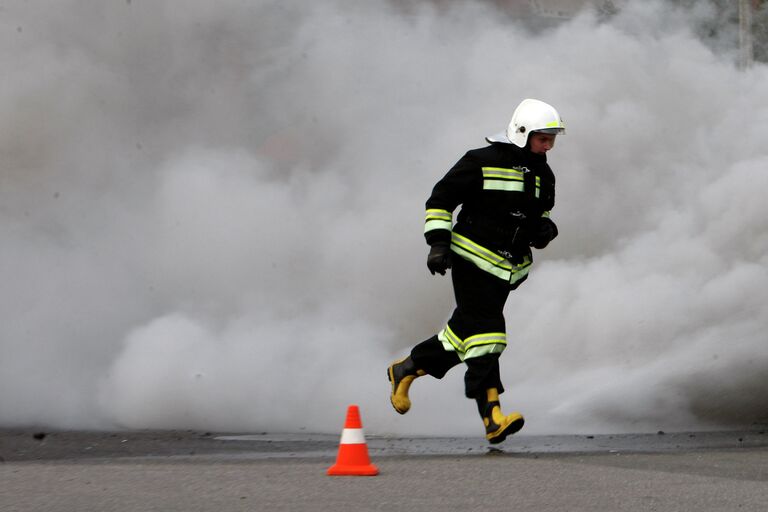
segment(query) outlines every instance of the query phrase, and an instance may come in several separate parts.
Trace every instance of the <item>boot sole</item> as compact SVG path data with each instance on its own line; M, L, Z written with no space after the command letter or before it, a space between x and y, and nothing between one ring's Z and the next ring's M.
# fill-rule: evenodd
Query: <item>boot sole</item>
M508 436L513 434L521 430L524 425L524 418L521 417L517 420L513 421L498 434L491 438L487 438L490 444L498 444L504 441Z

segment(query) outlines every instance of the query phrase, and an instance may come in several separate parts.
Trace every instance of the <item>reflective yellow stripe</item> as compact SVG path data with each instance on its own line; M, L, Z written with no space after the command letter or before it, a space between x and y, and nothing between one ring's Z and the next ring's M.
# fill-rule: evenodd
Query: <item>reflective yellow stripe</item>
M427 209L426 212L426 220L443 220L452 221L452 213L446 210L442 209Z
M454 232L452 235L452 243L451 248L454 253L469 261L482 270L512 284L516 283L528 275L532 261L527 255L520 264L513 264L506 259L487 249L473 242L467 238Z
M444 221L432 220L425 223L424 233L434 230L439 229L452 230L452 223L449 221Z
M506 347L507 342L505 333L501 332L483 333L471 336L463 340L456 335L449 326L447 326L437 335L446 351L455 351L462 361L469 358L482 356L483 355L502 352Z
M459 356L462 361L466 359L483 356L487 354L500 353L506 348L506 344L497 344L483 345L469 348L463 356Z
M461 249L493 265L506 270L511 270L512 266L510 262L498 254L475 243L469 239L457 233L452 233L452 245L456 246Z
M485 180L483 186L483 190L498 190L514 192L524 192L524 186L523 182L499 180Z
M523 176L525 171L521 169L511 168L485 167L482 167L483 179L502 179L523 181Z
M529 274L531 262L526 257L527 263L520 264L522 268L511 273L509 279L509 283L512 284L517 283ZM522 265L526 265L523 268Z
M450 231L452 228L452 213L443 209L427 209L426 212L424 233L437 229L445 229Z
M456 351L461 352L465 351L461 347L461 339L453 333L449 326L446 326L443 330L438 333L438 338L442 343L444 347L447 351Z
M526 168L510 168L488 167L482 167L483 179L483 190L495 190L515 192L524 192L524 172L531 172ZM539 198L540 194L541 177L535 176L535 182L536 186L535 197Z

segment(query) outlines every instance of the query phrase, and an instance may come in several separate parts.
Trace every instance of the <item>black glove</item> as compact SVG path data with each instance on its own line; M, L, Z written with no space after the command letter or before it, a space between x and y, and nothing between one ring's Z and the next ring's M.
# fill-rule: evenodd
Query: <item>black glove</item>
M444 275L447 269L451 267L451 256L450 245L446 242L435 242L430 249L427 260L427 266L433 276L437 272L438 274Z
M531 246L537 249L542 249L546 247L550 241L554 239L558 234L557 226L555 224L550 218L543 217L539 219L529 234Z

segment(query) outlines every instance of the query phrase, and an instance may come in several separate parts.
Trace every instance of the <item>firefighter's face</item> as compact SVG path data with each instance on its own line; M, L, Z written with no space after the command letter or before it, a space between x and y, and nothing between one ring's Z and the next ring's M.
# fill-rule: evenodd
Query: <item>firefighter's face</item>
M535 154L544 154L554 147L556 135L536 132L533 132L529 138L530 151Z

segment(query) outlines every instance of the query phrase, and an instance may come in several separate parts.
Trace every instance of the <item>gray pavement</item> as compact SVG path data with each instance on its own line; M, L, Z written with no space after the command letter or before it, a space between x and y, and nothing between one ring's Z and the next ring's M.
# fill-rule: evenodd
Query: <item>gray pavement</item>
M489 449L483 440L460 438L392 438L371 436L367 439L372 461L381 471L376 477L327 477L325 471L335 460L339 436L258 434L242 435L189 432L68 432L46 433L22 430L0 430L0 511L282 511L452 510L612 511L768 511L768 435L760 431L601 436L515 436L496 449Z

